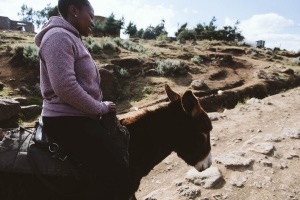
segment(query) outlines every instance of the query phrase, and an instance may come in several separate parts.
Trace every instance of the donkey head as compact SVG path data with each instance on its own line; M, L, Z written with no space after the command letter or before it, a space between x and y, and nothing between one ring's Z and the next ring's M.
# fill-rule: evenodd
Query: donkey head
M174 150L186 163L195 167L198 171L202 171L209 167L212 164L210 150L211 150L210 141L210 132L212 129L212 125L210 120L206 112L202 108L198 100L193 93L188 89L182 96L172 90L169 85L165 85L165 89L170 100L169 108L171 109L174 114L174 135L175 141Z

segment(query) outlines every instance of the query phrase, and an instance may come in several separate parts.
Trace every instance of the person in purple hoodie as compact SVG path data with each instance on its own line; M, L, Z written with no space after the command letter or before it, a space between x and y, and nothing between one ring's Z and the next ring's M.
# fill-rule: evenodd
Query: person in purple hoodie
M43 128L52 139L65 151L69 158L76 160L83 164L84 169L95 175L96 179L87 192L85 198L90 200L95 199L115 200L129 198L129 178L128 167L126 163L118 150L114 141L108 132L101 126L99 118L111 112L116 112L116 105L112 102L106 101L102 101L103 96L100 85L100 74L90 54L82 41L82 36L88 37L94 25L93 21L94 13L93 8L88 0L58 0L58 9L61 17L51 17L41 30L35 37L35 44L39 47L40 67L40 86L43 99L43 107L42 112Z

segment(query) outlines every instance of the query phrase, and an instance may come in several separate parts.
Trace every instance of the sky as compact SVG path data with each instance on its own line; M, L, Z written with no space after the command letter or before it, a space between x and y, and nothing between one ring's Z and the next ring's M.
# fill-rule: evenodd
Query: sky
M154 26L159 25L163 19L169 36L173 36L181 25L188 22L188 28L195 28L197 24L208 24L214 16L217 20L214 24L220 29L227 25L235 26L237 19L240 23L238 27L244 37L246 42L255 45L257 40L265 40L265 46L269 48L277 47L291 51L300 51L300 0L108 0L90 0L96 15L107 17L113 12L116 19L125 18L125 28L131 20L139 28L146 28L150 25ZM21 11L21 6L25 4L35 10L39 10L44 9L49 2L53 8L57 4L57 0L0 0L0 16L4 16L8 17L12 20L19 20L20 18L17 13ZM122 37L125 37L122 33Z

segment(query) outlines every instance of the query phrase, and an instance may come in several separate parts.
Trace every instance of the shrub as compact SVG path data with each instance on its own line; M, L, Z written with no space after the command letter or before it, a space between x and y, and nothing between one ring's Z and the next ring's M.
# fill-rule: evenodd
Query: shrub
M177 37L178 41L179 40L182 38L186 39L187 40L196 40L196 32L194 30L190 30L184 29L186 30L182 30Z
M168 35L166 34L160 34L157 38L157 40L162 41L167 41L168 39Z
M29 66L33 67L37 67L39 66L39 62L38 47L37 47L33 45L29 45L25 46L18 46L14 48L14 54L13 58L15 59L19 59L23 61Z
M124 49L135 52L146 52L146 48L145 48L141 45L137 45L136 43L132 42L129 40L123 40L119 38L115 38L114 41L118 46Z
M160 61L156 61L157 66L155 70L159 75L166 76L170 75L172 76L179 75L183 75L187 73L187 67L184 63L177 60L169 59L165 59L167 60Z
M89 52L96 54L101 52L102 48L98 43L95 42L91 44L91 51Z
M199 56L193 56L195 57L191 58L191 61L196 64L201 64L202 61L203 63L203 59Z
M10 52L14 49L9 45L6 46L6 51L9 52Z
M25 63L26 63L30 66L34 67L38 67L39 65L39 60L38 49L37 47L32 45L27 45L29 46L25 46L23 51L23 55Z
M118 67L117 67L115 68L114 69L114 73L115 73L117 77L122 78L129 78L130 76L130 74L127 69Z
M300 57L299 57L295 59L294 62L295 64L300 66Z
M14 56L12 57L17 58L18 58L22 59L23 57L23 53L24 47L22 46L18 46L14 48Z

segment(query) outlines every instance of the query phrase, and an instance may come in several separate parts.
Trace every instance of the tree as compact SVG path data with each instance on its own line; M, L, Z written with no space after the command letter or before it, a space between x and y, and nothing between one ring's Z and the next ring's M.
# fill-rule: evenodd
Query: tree
M159 23L156 27L155 26L153 30L155 37L161 36L160 35L162 34L167 35L168 33L165 28L165 21L163 18L160 24Z
M48 19L53 16L59 16L60 15L58 9L58 7L56 6L54 7L50 7L48 11L47 17Z
M24 3L21 7L21 12L20 12L17 14L23 18L19 19L22 21L29 22L36 24L38 28L48 20L51 16L55 16L59 15L58 9L57 6L53 7L49 6L52 4L47 4L47 6L43 9L39 11L35 11L31 8L29 7L25 4Z
M177 37L180 33L182 31L186 29L187 25L187 23L186 23L182 25L181 26L177 31L176 33L175 31L175 36Z
M131 38L136 36L138 31L137 32L137 28L136 25L132 22L130 21L124 32L124 34L128 34L130 38Z
M196 34L195 30L183 29L185 30L180 31L179 35L177 37L178 41L179 40L183 38L186 40L196 40Z
M103 27L103 30L104 36L109 35L113 36L118 35L120 34L120 30L123 28L124 24L124 18L123 16L120 20L116 20L115 17L115 16L112 12L111 15L107 18L105 20L102 27Z
M144 29L142 28L138 30L137 35L138 38L142 38L142 37L144 33Z
M35 13L33 9L29 7L25 4L24 3L21 7L21 12L16 14L19 14L17 15L22 17L21 20L21 21L34 23L34 17Z
M154 27L151 25L149 25L145 30L143 33L142 38L145 39L155 39L156 37L154 30Z

